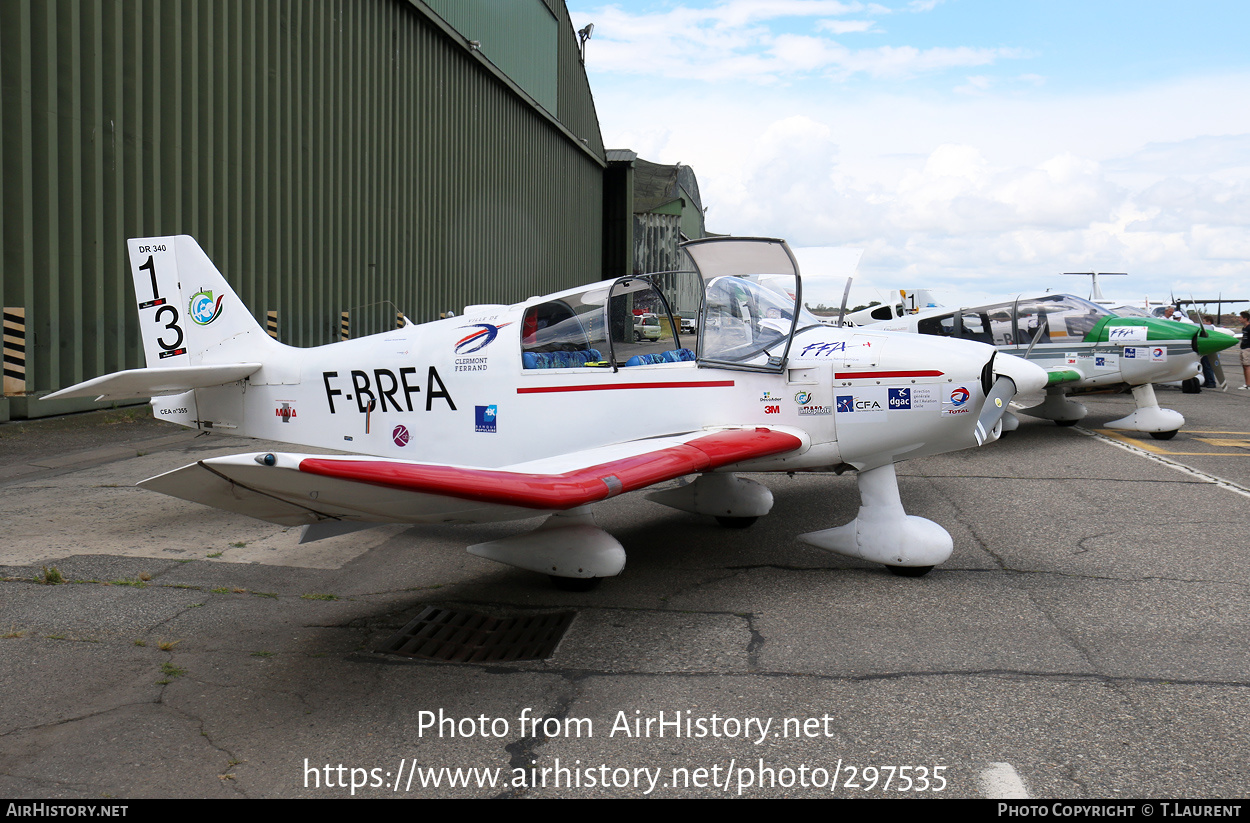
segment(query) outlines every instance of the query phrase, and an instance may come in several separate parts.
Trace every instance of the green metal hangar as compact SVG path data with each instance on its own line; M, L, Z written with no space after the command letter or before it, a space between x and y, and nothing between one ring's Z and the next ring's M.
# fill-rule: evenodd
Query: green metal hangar
M130 2L7 0L0 4L0 203L0 303L4 308L4 395L0 400L0 421L61 413L92 406L74 401L39 403L35 397L97 375L144 365L124 239L183 233L194 235L253 312L284 342L307 346L339 340L345 322L354 337L394 326L397 309L418 323L478 302L511 302L606 276L604 237L605 152L579 46L563 0L195 0Z

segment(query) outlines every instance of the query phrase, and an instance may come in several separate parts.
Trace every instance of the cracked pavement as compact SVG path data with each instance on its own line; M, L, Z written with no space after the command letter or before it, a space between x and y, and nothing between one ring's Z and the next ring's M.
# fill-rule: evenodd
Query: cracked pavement
M899 464L900 489L907 511L940 522L955 538L953 558L924 579L906 579L796 542L795 535L848 521L858 506L854 477L753 475L775 491L775 510L748 530L732 530L627 494L596 506L597 521L621 541L630 558L624 574L587 593L556 592L542 577L467 555L464 547L533 527L537 522L375 529L298 547L296 532L132 488L138 480L207 456L268 447L255 441L206 436L114 413L0 427L0 773L0 795L52 798L151 797L341 797L353 791L335 784L354 767L388 784L354 789L361 796L460 797L615 797L643 795L648 786L513 786L512 775L536 768L663 769L657 796L722 796L720 786L671 785L672 769L785 768L944 767L945 797L976 797L988 763L1010 762L1035 798L1240 797L1250 781L1250 602L1245 557L1250 499L1087 435L1021 416L1021 430L988 447ZM572 608L578 615L553 658L523 663L437 664L372 651L429 605L516 613ZM1186 430L1160 447L1190 454L1168 458L1250 488L1250 457L1198 441L1201 432L1250 432L1250 399L1237 392L1187 395L1161 387L1159 402L1186 415ZM762 742L736 735L634 737L623 726L680 711L692 718L772 719L771 733ZM391 786L391 776L419 767L501 769L496 786ZM916 796L891 789L752 785L747 796ZM441 710L446 718L506 719L506 734L443 734L422 725ZM1128 412L1131 398L1093 395L1086 431ZM519 726L525 709L555 733ZM44 567L58 570L66 583L41 585ZM774 736L788 717L803 734Z

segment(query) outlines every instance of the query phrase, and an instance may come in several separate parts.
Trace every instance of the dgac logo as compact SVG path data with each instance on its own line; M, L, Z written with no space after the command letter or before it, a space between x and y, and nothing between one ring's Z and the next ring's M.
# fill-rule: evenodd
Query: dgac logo
M1127 359L1136 359L1137 348L1125 348L1123 351L1123 356Z
M189 312L193 321L200 325L206 325L212 322L220 316L222 309L222 302L224 295L218 297L214 303L212 291L205 290L196 293L191 299L189 305Z
M968 401L970 394L966 388L960 387L952 391L950 398L951 404L957 407L963 406Z
M801 391L795 394L794 399L795 402L801 405L807 404L812 399L812 393L805 391Z
M477 329L459 340L455 345L454 352L457 355L469 354L483 349L495 339L500 329L511 323L496 325L483 323L460 327L464 329Z
M401 425L397 425L393 430L392 434L392 438L396 446L403 447L407 445L410 439L409 433L405 426Z
M888 407L891 409L902 409L911 410L911 405L910 388L890 388L888 394Z
M780 412L780 407L776 405L768 405L764 407L764 414L776 414Z
M497 431L496 425L497 421L497 405L490 405L488 406L475 406L475 431L493 433Z
M291 419L297 416L295 409L290 403L284 401L279 408L276 409L276 416L280 417L283 423L289 423Z

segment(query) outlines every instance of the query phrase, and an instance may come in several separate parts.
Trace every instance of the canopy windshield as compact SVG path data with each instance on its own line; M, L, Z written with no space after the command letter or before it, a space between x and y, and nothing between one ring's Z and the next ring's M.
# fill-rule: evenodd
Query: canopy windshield
M793 334L797 329L820 323L814 316L802 309L800 276L795 258L785 242L777 239L725 237L691 241L683 246L693 261L702 281L704 296L698 335L698 361L726 367L760 371L780 371L784 366Z

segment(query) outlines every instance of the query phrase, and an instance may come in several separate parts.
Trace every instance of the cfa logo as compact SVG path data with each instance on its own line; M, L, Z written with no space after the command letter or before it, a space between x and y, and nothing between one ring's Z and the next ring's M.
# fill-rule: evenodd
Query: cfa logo
M957 407L963 406L968 401L970 394L966 388L960 387L952 391L950 397L951 404Z
M836 399L836 408L839 413L852 412L859 412L882 411L883 408L879 401L873 400L856 398L852 396L838 396Z

